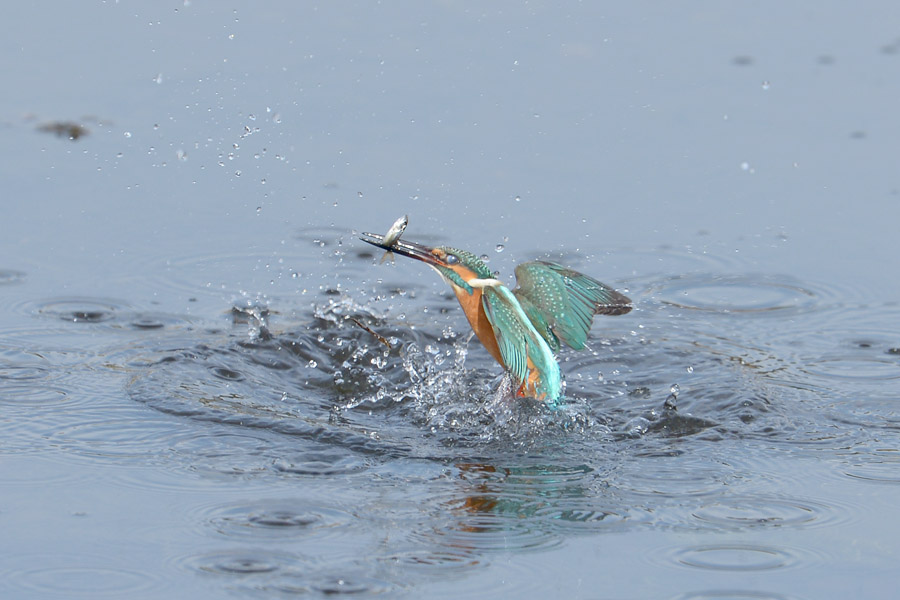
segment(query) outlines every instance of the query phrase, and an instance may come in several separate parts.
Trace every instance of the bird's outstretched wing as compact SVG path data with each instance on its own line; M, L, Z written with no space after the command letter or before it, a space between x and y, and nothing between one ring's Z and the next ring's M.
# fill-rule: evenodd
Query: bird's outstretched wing
M497 286L484 288L482 300L486 315L492 326L505 367L519 387L523 394L532 395L543 400L554 401L558 399L561 393L561 380L558 365L552 351L532 325L512 292L504 286Z
M633 307L630 299L602 283L577 271L547 261L533 261L518 265L515 270L517 286L512 292L518 299L523 309L538 331L554 352L559 350L561 340L576 350L583 349L595 314L618 315L628 313Z

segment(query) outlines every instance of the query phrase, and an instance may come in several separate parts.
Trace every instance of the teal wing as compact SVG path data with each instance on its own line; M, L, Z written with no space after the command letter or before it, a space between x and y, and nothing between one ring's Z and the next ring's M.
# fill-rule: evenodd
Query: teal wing
M500 352L507 370L519 386L527 382L529 375L528 358L541 376L538 385L538 395L549 401L556 401L561 393L561 382L558 364L551 350L534 327L515 296L504 286L484 288L482 300L486 315L493 328Z
M595 314L617 315L629 312L633 307L630 299L595 279L574 270L546 261L534 261L520 264L515 270L518 286L511 292L516 296L535 328L554 351L558 351L561 340L578 351L584 347Z

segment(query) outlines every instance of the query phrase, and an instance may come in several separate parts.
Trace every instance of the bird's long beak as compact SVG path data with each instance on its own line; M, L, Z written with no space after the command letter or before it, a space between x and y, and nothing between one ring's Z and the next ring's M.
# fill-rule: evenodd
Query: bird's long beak
M398 240L391 245L387 245L383 244L384 236L371 233L363 233L360 238L363 241L388 251L425 262L426 264L438 266L448 266L438 256L433 253L434 248L421 244Z

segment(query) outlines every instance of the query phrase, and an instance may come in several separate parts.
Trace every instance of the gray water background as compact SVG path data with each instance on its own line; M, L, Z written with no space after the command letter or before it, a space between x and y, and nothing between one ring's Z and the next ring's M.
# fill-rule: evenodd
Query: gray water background
M0 38L3 210L0 233L0 595L13 598L295 596L494 597L502 592L526 598L892 598L898 584L900 293L897 272L900 9L895 3L740 4L482 3L194 3L34 3L9 7ZM505 279L519 261L548 256L627 291L637 310L595 323L589 352L562 355L568 402L561 410L498 401L499 369L466 333L465 320L441 281L421 264L386 263L355 239L359 230L382 232L401 214L410 214L408 240L451 244L484 254ZM41 129L63 120L80 123L88 133L72 141ZM390 351L346 317L366 323L395 343ZM673 390L678 410L663 408Z

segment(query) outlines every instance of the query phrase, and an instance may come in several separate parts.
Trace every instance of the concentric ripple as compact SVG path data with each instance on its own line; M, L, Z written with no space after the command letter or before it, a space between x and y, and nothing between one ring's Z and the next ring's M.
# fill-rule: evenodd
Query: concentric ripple
M900 484L900 452L881 452L857 456L847 465L842 468L842 473L853 480L859 482L894 485Z
M303 562L303 558L299 555L292 553L254 549L250 548L221 551L189 557L181 563L188 567L199 572L229 576L256 575L268 575L282 570L294 568Z
M693 512L693 517L702 522L733 530L775 527L803 527L820 526L833 520L834 509L821 503L805 500L759 496L732 496L717 499L701 506Z
M0 380L15 382L32 382L46 379L51 376L51 371L47 367L31 364L9 364L4 366L0 366Z
M316 505L300 499L285 498L279 499L255 501L248 503L234 503L218 506L204 507L199 510L201 520L211 529L219 535L230 538L247 538L257 540L282 540L318 534L345 527L354 521L354 517L350 514L335 508Z
M815 362L804 367L805 372L815 377L823 377L856 380L879 381L888 381L900 379L900 361L892 360L888 357L824 357Z
M8 557L18 563L30 566L8 570L3 574L6 585L24 592L72 598L93 598L102 597L119 598L132 596L160 586L162 582L150 572L118 567L110 564L109 557L96 557L88 555L59 555L51 552L36 556L26 556ZM7 560L7 566L12 561Z
M388 593L395 588L393 584L378 578L350 572L322 573L310 581L309 586L313 591L328 597L347 595L354 597L361 596L376 596ZM278 587L284 591L293 591L293 587Z
M100 413L88 412L82 415L78 414L58 424L47 436L54 444L74 454L113 458L142 457L157 457L160 453L160 449L182 436L191 436L191 432L162 416L156 418L136 410L134 416L128 417L110 418Z
M679 308L685 309L719 313L746 313L750 314L789 311L808 310L816 306L819 300L815 291L787 278L777 278L765 276L689 275L672 278L650 287L650 292L663 303Z
M230 431L215 430L195 432L192 436L184 436L172 442L169 447L193 471L208 475L241 475L246 476L271 472L273 465L284 449L264 431L252 430L244 431L238 430Z
M31 312L46 317L76 323L101 323L115 318L117 314L129 307L126 303L111 299L84 297L71 297L50 299L31 303L25 307Z
M165 328L169 329L189 326L189 322L184 318L175 315L150 312L135 312L121 315L117 323L121 328L147 332L161 330Z
M770 546L750 544L709 544L693 546L676 550L671 556L672 560L682 565L705 570L741 572L774 570L784 568L792 565L797 562L797 557L787 550Z
M815 384L836 387L842 384L855 385L878 384L900 379L900 355L892 351L900 339L900 307L892 304L886 306L838 305L817 315L814 324L803 320L786 323L771 334L772 342L789 351L786 361L802 380Z
M684 463L667 464L658 461L653 465L645 464L640 471L628 473L617 485L635 494L669 498L678 498L686 496L705 496L720 492L723 484L732 474L730 470L697 461L689 468Z
M30 406L59 404L66 402L69 398L69 392L61 387L36 385L30 381L24 382L18 379L16 384L4 384L3 392L0 396L0 405L20 407L24 405Z

